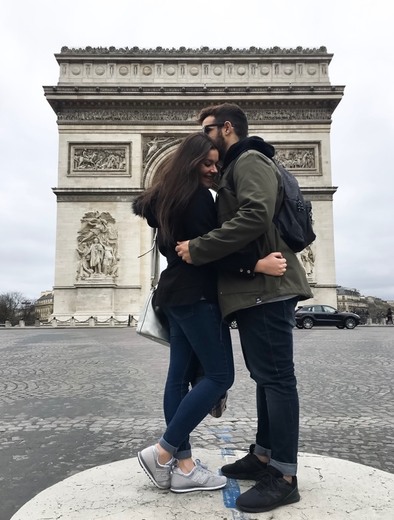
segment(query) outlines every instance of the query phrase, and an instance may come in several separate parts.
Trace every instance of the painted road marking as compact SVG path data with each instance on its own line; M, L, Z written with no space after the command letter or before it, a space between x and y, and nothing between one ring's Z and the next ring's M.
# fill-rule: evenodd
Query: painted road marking
M228 509L231 509L232 517L233 520L248 520L244 513L236 509L236 500L241 493L239 485L237 480L228 478L226 487L222 489L222 494L224 506ZM229 443L232 441L232 437L228 430L229 429L211 428L212 432L222 441ZM226 463L226 457L231 456L235 456L235 451L231 448L221 448L221 454L222 458Z

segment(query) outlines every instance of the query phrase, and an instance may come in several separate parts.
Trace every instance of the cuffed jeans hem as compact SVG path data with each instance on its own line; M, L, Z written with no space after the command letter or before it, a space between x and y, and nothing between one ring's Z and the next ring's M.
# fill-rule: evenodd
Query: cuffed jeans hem
M176 459L181 460L187 459L192 457L192 451L190 450L181 450L183 451L176 452L175 455Z
M174 456L177 450L177 448L171 445L162 437L161 437L158 442L162 448L170 453Z
M178 453L177 448L171 445L162 437L161 437L158 442L162 448L169 452L173 456L180 460L183 459L191 458L192 453L191 450L183 450L179 452Z
M297 472L297 464L294 464L277 461L273 459L271 459L269 463L269 464L279 471L284 475L296 476Z
M271 450L269 449L267 449L261 446L256 443L255 446L254 450L254 454L262 456L266 456L269 460L271 457Z

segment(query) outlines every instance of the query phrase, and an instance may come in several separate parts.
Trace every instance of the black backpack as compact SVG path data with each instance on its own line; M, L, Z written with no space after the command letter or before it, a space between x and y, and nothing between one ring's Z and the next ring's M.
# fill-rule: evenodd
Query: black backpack
M281 165L274 161L280 173L282 181L282 192L283 196L277 203L273 220L274 223L278 229L281 236L288 246L296 253L301 251L313 242L316 237L312 225L312 205L310 201L305 200L301 191L296 177Z
M314 241L316 237L312 225L312 205L310 201L305 200L301 191L296 177L273 159L271 159L277 167L281 177L282 183L281 195L277 200L273 221L279 232L282 238L291 249L296 253L300 252ZM234 190L233 179L233 167L228 176L228 181Z

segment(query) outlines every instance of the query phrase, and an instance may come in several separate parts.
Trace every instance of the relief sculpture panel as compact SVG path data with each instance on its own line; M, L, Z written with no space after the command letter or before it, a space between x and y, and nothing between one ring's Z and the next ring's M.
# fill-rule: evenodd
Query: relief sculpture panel
M130 175L130 145L81 145L71 144L69 155L69 175L101 175L103 174Z
M278 162L283 165L286 169L299 171L303 173L307 173L314 174L319 173L318 145L307 146L297 145L289 146L275 145L276 154L275 157Z
M76 281L113 281L118 275L118 264L120 259L118 253L118 233L116 227L116 220L107 212L94 211L96 212L86 212L81 221L81 228L78 232L76 249L78 257L78 263L76 273Z

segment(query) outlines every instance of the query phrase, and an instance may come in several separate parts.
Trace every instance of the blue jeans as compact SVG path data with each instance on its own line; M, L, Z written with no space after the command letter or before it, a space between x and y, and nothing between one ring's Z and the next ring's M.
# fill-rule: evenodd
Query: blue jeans
M189 435L206 416L219 399L230 388L234 381L234 366L230 333L229 328L222 320L218 305L205 300L201 300L195 304L167 307L163 309L167 316L170 327L170 361L164 396L164 411L167 428L159 442L162 447L180 459L191 457L191 448L189 440ZM198 383L189 391L189 383L194 380L200 364L205 374Z
M270 464L286 475L295 475L297 471L297 461L299 426L299 403L293 359L293 329L295 324L294 311L297 299L292 299L264 304L241 310L237 312L236 316L244 358L251 377L256 383L257 412L258 422L255 453L270 456Z

